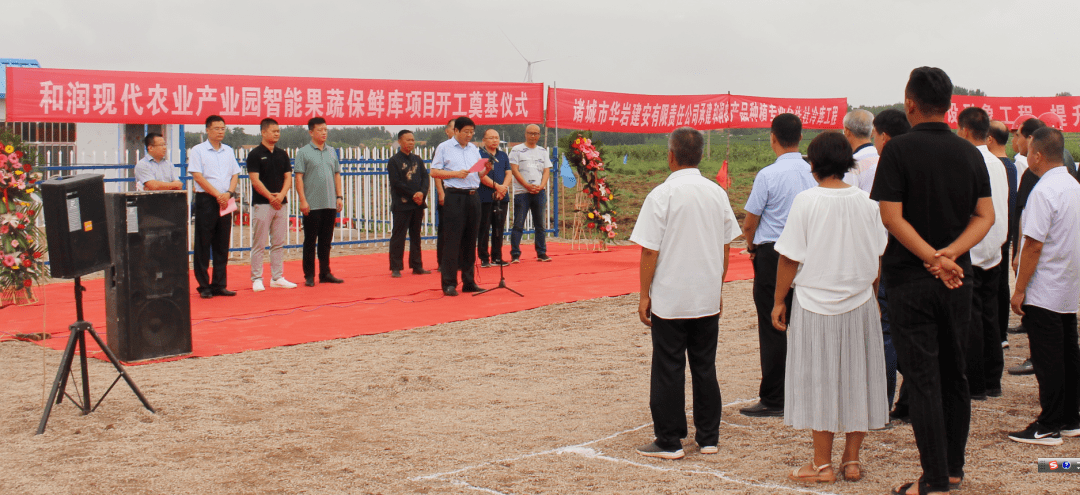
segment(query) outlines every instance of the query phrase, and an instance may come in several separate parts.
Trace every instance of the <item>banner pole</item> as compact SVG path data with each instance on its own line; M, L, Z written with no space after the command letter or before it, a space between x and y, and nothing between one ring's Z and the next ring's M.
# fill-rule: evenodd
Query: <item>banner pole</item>
M559 182L560 174L555 174L556 176L554 181L556 192L554 204L555 222L554 221L555 237L558 238L560 233L560 228L562 219L559 213L559 204L562 197L562 193ZM553 96L555 108L555 159L561 168L561 160L559 159L558 140L558 123L557 82L553 81L552 90L556 91Z

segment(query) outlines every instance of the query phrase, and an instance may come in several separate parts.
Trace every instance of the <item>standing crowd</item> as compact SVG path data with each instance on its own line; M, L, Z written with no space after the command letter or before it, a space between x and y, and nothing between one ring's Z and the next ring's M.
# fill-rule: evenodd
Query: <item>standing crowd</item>
M972 401L1001 397L1009 309L1019 315L1031 346L1031 362L1008 371L1021 375L1029 365L1038 380L1041 414L1023 429L1007 434L1012 441L1038 445L1061 445L1063 437L1080 437L1080 353L1076 316L1080 300L1080 180L1054 114L1021 117L1012 122L1016 165L1005 155L1010 130L976 106L959 112L957 133L945 123L954 85L942 70L923 66L912 71L904 92L904 110L852 111L844 118L844 133L824 132L810 141L805 159L800 153L802 123L791 113L774 117L769 140L778 160L756 174L740 232L726 193L697 170L703 151L702 133L684 126L670 135L668 158L671 175L647 196L630 240L641 245L639 318L651 328L653 347L650 399L656 441L636 448L641 455L669 459L685 457L682 441L688 434L683 393L685 364L690 366L696 444L701 454L717 454L722 403L715 364L723 281L731 242L742 233L754 267L753 297L757 312L762 376L758 403L741 409L742 415L784 418L785 425L812 431L813 460L788 474L792 480L812 483L862 479L860 448L869 432L909 421L919 452L921 476L892 490L896 494L947 493L962 487ZM833 467L832 450L835 434L846 435L840 463ZM1016 273L1015 289L1009 294L1009 268ZM897 371L904 377L898 394L895 389Z
M435 179L438 210L437 258L441 275L440 288L445 295L458 296L458 271L461 275L461 292L480 292L473 273L478 254L481 268L519 263L526 219L532 214L537 261L550 262L546 249L546 191L552 165L546 149L539 145L540 127L532 124L525 128L526 141L513 147L509 154L501 150L499 132L489 128L483 135L483 150L471 143L477 126L469 117L460 117L447 122L447 140L437 147L429 171L415 151L415 136L409 129L397 132L399 151L387 161L387 170L391 194L392 232L389 251L391 277L401 278L406 235L410 242L409 267L415 275L431 274L424 269L421 254L421 228L430 188L430 177ZM251 217L254 242L250 250L252 291L265 291L263 254L269 244L272 288L292 289L298 286L284 278L284 247L289 226L288 194L295 186L304 233L302 266L305 286L315 286L317 258L319 283L343 284L330 270L330 254L337 217L344 205L340 162L336 150L327 143L328 131L326 119L317 116L307 122L311 141L296 152L293 160L277 143L281 137L278 123L271 117L260 123L261 141L247 156L247 169L252 186ZM233 149L222 142L227 130L224 118L214 115L206 119L207 140L190 149L189 171L194 183L194 269L200 297L235 296L236 292L228 289L226 269L240 168ZM136 185L141 190L182 190L183 186L172 163L165 158L167 147L163 135L149 132L144 141L148 153L135 165ZM513 186L514 213L509 263L503 260L504 226Z

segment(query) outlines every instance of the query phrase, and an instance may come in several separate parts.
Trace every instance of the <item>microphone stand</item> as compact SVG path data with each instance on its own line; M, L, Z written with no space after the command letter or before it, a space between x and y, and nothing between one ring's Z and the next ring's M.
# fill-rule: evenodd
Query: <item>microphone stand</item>
M505 281L504 272L505 262L499 262L500 272L500 281L498 286L480 291L473 294L473 297L499 289L505 289L524 298L524 295L507 286ZM493 200L493 214L498 216L499 210L499 204L502 202L498 200ZM484 235L489 235L485 231ZM505 217L503 221L505 225Z

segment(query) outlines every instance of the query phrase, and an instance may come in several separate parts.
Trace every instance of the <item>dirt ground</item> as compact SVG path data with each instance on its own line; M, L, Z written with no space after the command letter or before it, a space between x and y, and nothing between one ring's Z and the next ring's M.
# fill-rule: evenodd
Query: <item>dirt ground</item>
M750 281L727 284L717 361L725 406L719 455L702 456L689 436L686 459L666 462L638 456L632 449L653 439L648 406L650 337L635 315L637 295L582 301L482 319L268 350L131 367L129 372L158 412L148 413L121 382L91 415L81 417L67 400L54 409L45 435L34 435L61 353L24 342L0 342L0 494L103 493L496 493L720 493L743 494L806 493L880 493L919 476L918 455L909 425L869 434L862 453L866 477L862 481L803 487L787 480L787 472L811 459L810 432L792 430L779 419L755 419L740 415L737 408L755 401L760 374ZM1038 457L1080 457L1080 440L1068 439L1060 447L1038 447L1009 442L1005 432L1024 428L1039 412L1035 377L1005 375L1003 397L974 403L963 494L1076 494L1080 484L1068 475L1037 474ZM97 397L116 376L106 362L90 360L92 397ZM1028 355L1027 339L1012 335L1005 365L1015 365Z

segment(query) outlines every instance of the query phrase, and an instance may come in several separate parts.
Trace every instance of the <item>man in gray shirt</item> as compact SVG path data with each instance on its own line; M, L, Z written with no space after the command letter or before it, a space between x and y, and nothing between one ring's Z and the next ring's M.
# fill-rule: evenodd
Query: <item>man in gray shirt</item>
M167 146L164 137L157 133L148 133L144 140L147 152L135 165L135 177L138 190L182 190L182 183L177 178L175 166L166 158Z
M342 185L340 164L335 150L327 144L328 131L325 119L320 116L309 120L308 125L311 142L296 152L293 170L303 221L304 237L302 262L306 286L311 287L315 286L315 258L317 250L319 262L319 281L325 283L343 283L342 279L335 277L330 270L330 253L336 215L343 207Z

